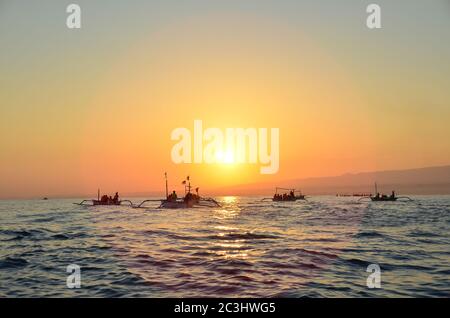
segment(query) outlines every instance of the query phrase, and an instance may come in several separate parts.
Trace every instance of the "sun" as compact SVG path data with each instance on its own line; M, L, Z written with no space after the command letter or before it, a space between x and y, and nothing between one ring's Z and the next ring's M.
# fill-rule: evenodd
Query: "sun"
M219 163L227 164L231 164L235 163L234 157L234 153L230 150L226 150L228 151L217 151L216 154L216 162Z

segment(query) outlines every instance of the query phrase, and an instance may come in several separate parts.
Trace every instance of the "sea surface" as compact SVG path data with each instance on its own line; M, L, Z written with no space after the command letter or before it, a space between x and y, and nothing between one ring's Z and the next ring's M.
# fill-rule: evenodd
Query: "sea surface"
M355 198L341 198L329 196L313 196L302 202L275 203L256 197L219 197L222 207L179 210L158 209L156 202L145 209L135 209L128 207L83 207L72 204L82 199L67 199L0 201L0 297L450 297L450 196L413 196L414 202L388 202L382 203L360 202ZM75 264L80 267L81 285L79 289L67 288L67 265ZM377 264L381 271L381 288L367 288L367 266ZM140 198L132 198L133 203L141 202Z

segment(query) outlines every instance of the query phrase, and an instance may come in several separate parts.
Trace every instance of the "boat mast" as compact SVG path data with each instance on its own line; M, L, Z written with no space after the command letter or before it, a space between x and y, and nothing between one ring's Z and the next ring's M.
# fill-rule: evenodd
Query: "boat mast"
M190 181L190 177L188 176L187 175L188 187L188 193L190 193L191 189Z
M375 181L375 196L378 192L377 187L377 183Z
M166 194L166 198L168 198L168 183L167 176L167 172L165 172L165 180Z
M98 201L100 201L100 188L98 188Z

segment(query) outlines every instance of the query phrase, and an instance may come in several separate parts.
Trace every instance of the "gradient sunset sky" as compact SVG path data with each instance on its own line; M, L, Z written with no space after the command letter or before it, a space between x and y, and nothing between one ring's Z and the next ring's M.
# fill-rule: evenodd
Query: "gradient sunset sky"
M171 184L178 189L183 178L188 175L205 190L227 185L387 169L401 169L450 164L450 2L445 0L345 1L232 0L134 1L46 1L0 0L0 198L92 194L100 187L103 191L140 192L164 189L164 172L168 171ZM280 128L280 171L274 175L259 175L259 165L237 164L197 165L174 165L169 154L175 142L170 140L171 131L178 127L193 128L194 119L202 119L205 127ZM82 29L70 31L66 26L66 6L75 2L82 7ZM369 30L366 26L366 6L375 2L382 7L382 30Z

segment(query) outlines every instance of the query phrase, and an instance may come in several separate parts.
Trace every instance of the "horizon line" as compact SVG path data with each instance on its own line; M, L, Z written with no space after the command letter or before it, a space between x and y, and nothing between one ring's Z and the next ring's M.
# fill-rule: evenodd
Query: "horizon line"
M301 177L277 181L280 183L294 181L318 179L335 178L350 175L356 175L376 173L381 173L398 172L418 170L443 168L450 167L449 163L444 165L430 166L424 167L401 169L380 170L356 172L348 172L337 175L316 177ZM89 197L90 195L86 193L81 193L77 194L61 194L47 195L43 194L26 196L18 196L0 197L0 200L41 200L44 198L67 199ZM246 195L238 194L223 194L230 191L233 187L237 188L242 187L260 185L269 187L270 184L275 182L266 181L268 182L257 182L253 183L237 184L226 186L212 188L209 192L216 193L222 193L214 196L259 196L263 194L254 193ZM124 192L124 196L130 197L157 196L161 194L164 196L164 190L153 190ZM329 191L319 192L321 191L311 194L313 195L334 195ZM450 194L450 193L428 193L422 195L445 195ZM367 186L365 183L358 186ZM417 195L413 193L408 193L411 195ZM261 191L266 190L262 188ZM254 192L256 190L250 190Z

